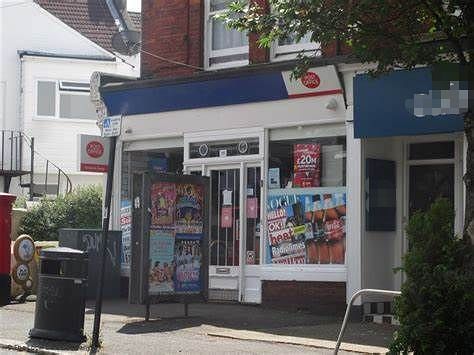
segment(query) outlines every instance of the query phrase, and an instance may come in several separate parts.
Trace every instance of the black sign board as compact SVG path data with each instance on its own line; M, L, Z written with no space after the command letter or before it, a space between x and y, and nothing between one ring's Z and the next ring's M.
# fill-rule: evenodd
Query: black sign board
M208 250L209 218L209 178L200 176L144 173L134 175L133 182L132 247L129 302L148 305L164 300L173 300L188 303L208 300Z

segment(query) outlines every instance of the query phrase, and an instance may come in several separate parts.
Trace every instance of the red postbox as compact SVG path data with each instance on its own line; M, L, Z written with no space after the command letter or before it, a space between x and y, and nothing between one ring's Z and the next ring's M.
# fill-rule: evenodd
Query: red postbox
M11 217L12 205L16 198L14 195L4 193L0 193L0 305L8 304L10 300L11 287L10 270L11 266L10 262L11 246L11 241L10 237L11 229Z

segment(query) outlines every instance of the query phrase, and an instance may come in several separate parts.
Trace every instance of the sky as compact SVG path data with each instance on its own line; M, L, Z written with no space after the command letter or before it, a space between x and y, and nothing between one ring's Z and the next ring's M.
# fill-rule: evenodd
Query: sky
M141 0L127 0L127 5L128 11L136 12L140 12L141 10Z

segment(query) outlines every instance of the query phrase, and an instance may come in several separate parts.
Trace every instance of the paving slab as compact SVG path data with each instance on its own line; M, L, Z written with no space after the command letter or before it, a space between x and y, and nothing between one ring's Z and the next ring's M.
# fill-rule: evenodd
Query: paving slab
M234 354L331 354L342 319L338 317L320 316L302 312L290 312L267 309L262 307L234 304L193 304L189 306L189 316L185 318L182 304L165 303L151 306L151 321L144 322L144 306L129 305L126 300L104 301L101 328L101 336L103 347L100 352L106 354L161 354L182 353L205 354L213 353ZM0 307L0 342L9 341L57 353L80 354L87 352L87 343L81 344L54 342L28 338L28 331L33 327L35 302ZM369 353L380 353L387 347L396 327L384 325L361 323L349 323L345 342L367 347ZM94 312L93 303L88 303L86 311L85 332L87 336L91 336ZM360 353L364 348L346 347L339 354L351 354Z

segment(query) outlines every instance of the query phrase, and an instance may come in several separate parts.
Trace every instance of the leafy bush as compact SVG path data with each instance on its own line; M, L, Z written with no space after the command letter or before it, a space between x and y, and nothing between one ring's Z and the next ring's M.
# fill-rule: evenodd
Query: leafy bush
M474 257L473 246L456 237L453 232L454 213L446 199L440 199L433 204L427 213L418 213L411 217L407 229L409 244L409 250L403 259L403 266L407 279L402 288L402 295L395 300L395 313L401 324L390 347L392 353L406 353L411 350L416 354L474 354Z
M29 234L36 240L58 240L58 229L63 228L100 228L102 216L102 189L98 186L87 186L78 188L68 195L60 196L53 200L45 198L41 200L39 204L27 212L19 229L21 233Z

